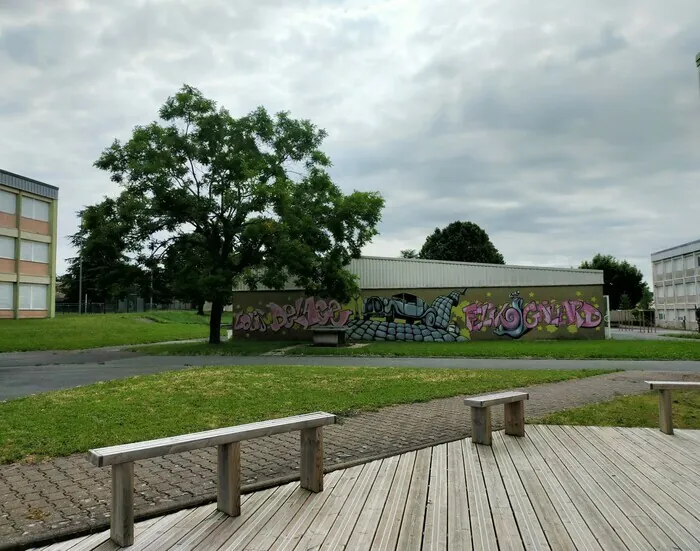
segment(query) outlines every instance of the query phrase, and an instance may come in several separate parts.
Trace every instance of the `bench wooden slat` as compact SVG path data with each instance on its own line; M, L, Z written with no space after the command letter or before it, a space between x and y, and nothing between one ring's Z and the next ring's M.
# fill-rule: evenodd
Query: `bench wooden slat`
M646 381L644 382L650 385L650 390L679 390L700 389L700 382L684 381Z
M507 392L498 393L487 395L477 396L464 399L465 405L473 407L486 407L529 399L529 393L518 391L509 391Z
M336 416L325 412L313 413L253 423L146 441L94 449L88 452L88 458L95 466L103 466L124 463L202 448L237 442L271 435L318 427L336 423Z

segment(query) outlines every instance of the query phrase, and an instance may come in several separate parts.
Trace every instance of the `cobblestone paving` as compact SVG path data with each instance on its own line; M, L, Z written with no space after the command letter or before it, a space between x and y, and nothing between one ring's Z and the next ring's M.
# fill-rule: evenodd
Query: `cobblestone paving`
M0 549L88 530L107 527L109 522L110 469L93 467L82 454L31 464L15 464L0 466ZM461 396L418 404L394 406L344 419L341 424L325 428L325 465L331 469L343 467L354 462L365 462L382 455L389 455L469 436L469 408L465 407ZM137 518L210 501L215 497L216 452L211 448L137 462L135 466L135 507ZM526 404L527 419L534 419L551 412L609 399L619 395L645 392L644 379L700 380L700 374L628 371L578 380L529 387L530 399ZM242 443L242 472L244 488L248 490L295 477L299 467L299 434L292 433ZM502 427L502 408L493 408L494 430Z

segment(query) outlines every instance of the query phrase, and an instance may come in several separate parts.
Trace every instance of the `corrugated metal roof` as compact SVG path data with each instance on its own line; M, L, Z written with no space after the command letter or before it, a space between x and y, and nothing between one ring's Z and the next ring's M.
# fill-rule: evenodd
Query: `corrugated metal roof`
M45 183L0 169L0 185L2 185L51 199L58 199L58 188Z
M484 264L381 257L362 257L351 261L349 268L351 272L359 276L361 289L402 289L469 287L556 286L569 285L603 285L603 271L596 270ZM233 290L240 291L248 290L244 285L239 285ZM298 288L289 284L284 290L294 290Z

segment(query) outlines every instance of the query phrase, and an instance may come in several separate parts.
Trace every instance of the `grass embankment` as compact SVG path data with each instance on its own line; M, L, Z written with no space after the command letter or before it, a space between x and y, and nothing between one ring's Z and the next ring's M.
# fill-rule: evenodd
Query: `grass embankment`
M0 403L0 463L84 452L90 448L155 438L320 410L341 414L350 414L395 404L418 402L439 398L587 377L610 372L606 370L478 370L377 368L260 366L198 368L124 379L27 397Z
M148 343L161 341L203 338L208 336L209 316L197 316L195 311L164 311L162 312L118 314L59 315L52 319L36 319L0 320L0 352L55 350L74 350L98 347Z
M574 341L480 341L460 343L405 343L375 342L363 347L355 348L343 347L339 348L313 347L309 342L282 353L286 356L312 355L321 356L427 357L501 358L520 359L573 359L664 360L700 360L700 343L692 341L616 340ZM235 340L214 346L203 343L189 343L162 345L151 347L141 352L162 355L252 355L299 344L292 342L270 342L247 340Z
M658 392L640 395L620 397L608 402L600 403L554 413L537 422L548 424L598 426L643 427L659 428ZM674 428L700 429L700 392L694 391L673 391L672 396L673 403L672 409Z
M669 337L687 339L696 340L700 339L700 333L666 333L661 336L665 337Z

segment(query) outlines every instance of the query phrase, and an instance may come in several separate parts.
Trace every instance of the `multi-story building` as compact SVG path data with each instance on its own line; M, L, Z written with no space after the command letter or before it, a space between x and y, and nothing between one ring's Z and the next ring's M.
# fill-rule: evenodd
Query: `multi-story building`
M36 318L53 317L55 312L57 217L58 188L35 180L0 170L0 318Z
M684 328L698 330L695 318L695 308L700 305L700 240L691 242L653 253L651 256L653 273L653 287L656 312L657 325L661 327L676 328Z

